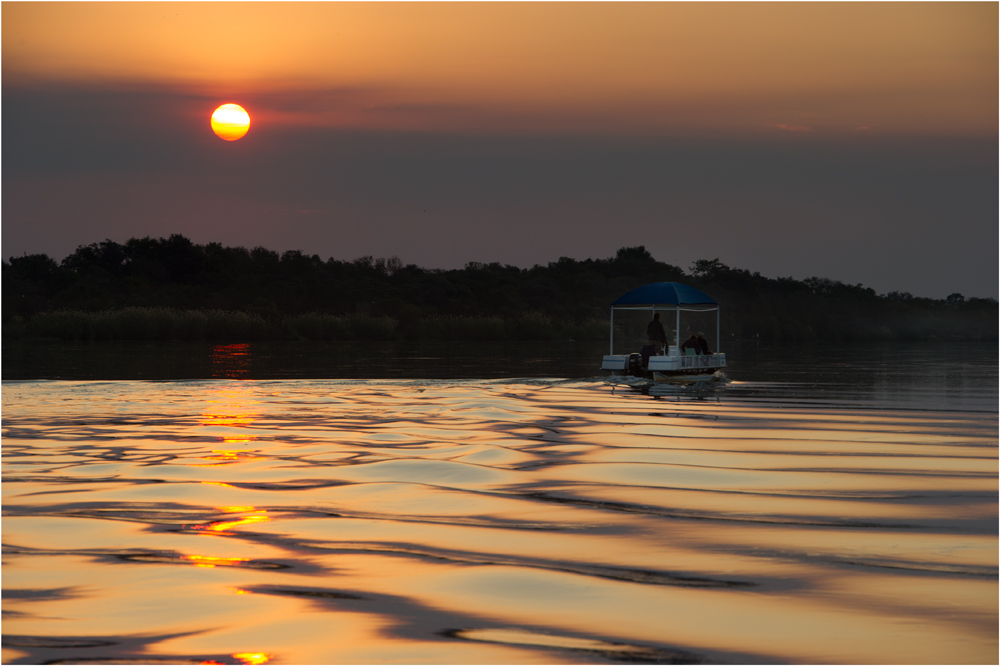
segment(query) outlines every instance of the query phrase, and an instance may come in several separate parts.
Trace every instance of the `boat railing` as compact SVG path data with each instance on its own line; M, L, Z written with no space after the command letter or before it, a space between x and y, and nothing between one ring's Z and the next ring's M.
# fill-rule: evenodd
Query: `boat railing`
M725 354L704 354L700 355L689 355L679 356L680 364L680 368L688 368L718 365L720 361L725 361Z
M686 369L704 367L717 367L726 366L726 357L725 353L714 353L716 354L698 355L662 355L649 357L649 367L659 369Z

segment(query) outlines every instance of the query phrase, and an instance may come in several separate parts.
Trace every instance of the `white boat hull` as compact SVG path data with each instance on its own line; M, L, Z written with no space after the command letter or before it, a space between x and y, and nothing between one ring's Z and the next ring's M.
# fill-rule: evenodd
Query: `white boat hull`
M602 369L611 371L612 375L627 375L645 377L656 382L696 382L712 378L716 372L727 367L726 357L724 353L701 355L682 356L675 353L670 355L649 356L647 366L642 366L637 354L623 355L604 355L602 362Z
M652 378L654 382L687 383L692 383L709 380L715 378L715 371L708 373L704 373L685 375L673 375L656 372L652 373Z

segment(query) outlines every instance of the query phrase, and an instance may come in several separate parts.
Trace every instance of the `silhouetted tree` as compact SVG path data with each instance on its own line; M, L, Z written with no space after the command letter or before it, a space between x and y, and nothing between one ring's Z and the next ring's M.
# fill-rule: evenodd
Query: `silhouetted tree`
M402 330L415 331L425 318L465 316L516 319L534 311L572 328L589 321L608 318L609 304L626 291L650 282L672 281L688 283L707 292L723 305L723 337L760 335L776 339L902 339L944 335L997 338L997 300L969 297L955 293L941 300L914 297L905 291L878 295L873 289L823 278L772 278L724 264L717 258L695 260L688 274L676 266L657 261L644 246L621 247L612 258L577 260L567 257L529 268L473 261L456 270L425 269L398 259L364 256L348 262L290 250L281 254L264 248L227 247L215 242L200 246L177 234L164 238L133 238L122 245L110 240L79 247L59 264L44 254L14 257L3 263L3 319L62 309L93 311L131 307L167 307L182 310L225 310L249 313L274 327L286 318L309 313L387 315L407 324Z

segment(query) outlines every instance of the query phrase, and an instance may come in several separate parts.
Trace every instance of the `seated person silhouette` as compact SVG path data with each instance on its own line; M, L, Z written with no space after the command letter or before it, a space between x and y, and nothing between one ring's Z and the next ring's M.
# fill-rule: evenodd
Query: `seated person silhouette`
M697 335L697 340L700 346L700 350L702 354L707 355L712 355L709 345L705 337L704 333L700 332Z
M701 347L696 334L692 334L680 347L681 351L687 355L702 354Z

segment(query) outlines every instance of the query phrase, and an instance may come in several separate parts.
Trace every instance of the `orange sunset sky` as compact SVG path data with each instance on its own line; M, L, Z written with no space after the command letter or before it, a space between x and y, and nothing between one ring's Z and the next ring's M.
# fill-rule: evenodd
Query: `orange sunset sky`
M400 254L403 261L450 268L475 260L529 265L568 256L610 256L621 245L645 244L657 258L685 267L706 255L768 274L823 275L884 290L944 290L996 296L996 153L998 118L998 3L6 3L2 5L5 254L46 251L58 259L83 242L165 234L337 256ZM205 131L211 110L225 101L243 104L254 121L248 136L227 146ZM989 241L990 255L939 240L956 233ZM677 230L693 226L715 230L714 249L703 248ZM530 245L511 240L529 229L538 236ZM61 185L55 201L42 193L54 183ZM446 247L431 240L442 233L452 239Z
M532 130L589 129L607 132L761 132L773 127L831 132L870 131L994 136L997 128L997 3L594 3L569 5L560 3L7 3L3 10L3 75L16 82L61 81L156 85L222 95L272 98L321 93L337 96L337 104L265 104L258 111L267 122L398 128L475 129L503 127Z

